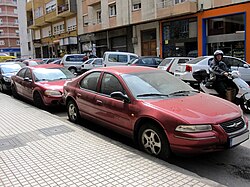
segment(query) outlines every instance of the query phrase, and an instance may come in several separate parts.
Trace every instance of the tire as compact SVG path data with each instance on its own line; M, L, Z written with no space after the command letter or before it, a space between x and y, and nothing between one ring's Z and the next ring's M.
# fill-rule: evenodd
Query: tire
M11 88L12 94L14 98L19 99L19 94L17 92L16 87L13 83L11 86Z
M143 125L142 125L140 129L139 128L138 139L138 143L140 150L141 150L159 158L166 160L171 156L171 152L168 140L162 129L161 129L154 124L152 123L147 123Z
M44 109L45 109L45 105L39 92L36 91L33 96L33 100L34 104L37 108Z
M77 72L76 68L69 68L69 71L73 74L77 73Z
M240 106L243 111L248 114L250 114L250 100L245 100L243 97L240 102Z
M80 118L79 110L76 103L72 100L70 100L67 104L67 112L69 120L70 121L74 123L78 123L79 122L81 117Z
M0 92L4 93L2 92L4 92L3 84L1 80L0 81Z

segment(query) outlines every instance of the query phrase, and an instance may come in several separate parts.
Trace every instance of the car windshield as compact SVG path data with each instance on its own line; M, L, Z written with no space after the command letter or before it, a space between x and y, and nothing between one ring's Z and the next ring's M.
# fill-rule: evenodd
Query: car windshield
M196 64L204 59L208 58L206 57L200 57L196 58L187 62L189 64Z
M11 65L2 65L1 68L3 73L14 73L20 70L21 68L21 66L17 64L13 64Z
M134 96L134 97L141 98L151 98L168 97L177 96L175 95L181 96L196 92L193 88L179 79L176 78L172 75L164 71L149 71L145 72L140 72L128 74L125 74L121 75L124 80Z
M91 64L92 63L94 59L92 59L94 58L90 59L84 62L83 64Z
M164 59L160 64L159 66L165 66L169 64L173 59Z
M35 80L36 82L41 81L52 81L57 80L70 79L74 77L74 76L70 71L65 68L47 68L49 69L41 68L37 68L39 69L34 69L33 71L35 78Z

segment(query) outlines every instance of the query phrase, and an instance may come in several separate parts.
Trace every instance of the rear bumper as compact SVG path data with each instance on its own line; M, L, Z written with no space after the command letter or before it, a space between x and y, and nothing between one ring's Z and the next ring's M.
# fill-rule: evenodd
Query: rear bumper
M197 82L193 77L191 73L192 72L174 72L174 76L181 79L182 80L189 82Z

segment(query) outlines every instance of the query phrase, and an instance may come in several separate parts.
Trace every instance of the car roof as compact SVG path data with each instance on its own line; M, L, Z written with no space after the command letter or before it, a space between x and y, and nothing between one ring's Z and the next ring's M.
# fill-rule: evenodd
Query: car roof
M162 71L155 68L146 67L138 66L110 66L111 67L106 67L96 68L89 71L100 71L112 73L117 74L127 74L139 72L156 71Z

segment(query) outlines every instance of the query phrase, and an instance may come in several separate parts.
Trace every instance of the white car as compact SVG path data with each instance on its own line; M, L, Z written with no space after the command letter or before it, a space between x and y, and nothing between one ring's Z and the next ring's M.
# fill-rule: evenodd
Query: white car
M208 73L209 72L209 68L212 61L214 57L212 56L203 56L196 58L186 63L178 65L173 75L187 82L193 83L198 82L193 78L192 73L195 71L201 69L206 69ZM244 61L238 58L233 57L229 56L224 56L223 59L222 59L231 70L235 70L239 71L240 75L241 78L247 82L250 82L250 66Z
M186 63L191 60L195 58L189 57L168 57L164 59L163 60L159 65L158 68L163 70L167 70L165 71L172 73L173 75L178 65L181 64Z
M89 59L83 63L81 67L81 71L84 72L91 69L98 67L102 67L103 65L103 58L91 58Z
M103 56L103 63L105 67L108 66L127 66L129 61L130 62L133 59L138 58L138 55L133 53L123 52L106 51Z

